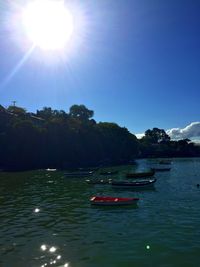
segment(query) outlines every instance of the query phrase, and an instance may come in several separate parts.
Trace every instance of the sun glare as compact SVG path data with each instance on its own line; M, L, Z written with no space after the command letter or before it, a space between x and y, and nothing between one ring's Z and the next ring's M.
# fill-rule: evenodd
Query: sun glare
M23 11L22 15L23 25L26 33L30 41L36 46L44 50L59 50L64 48L71 39L73 32L74 25L73 24L73 17L69 10L64 6L64 1L46 0L36 0L29 3Z

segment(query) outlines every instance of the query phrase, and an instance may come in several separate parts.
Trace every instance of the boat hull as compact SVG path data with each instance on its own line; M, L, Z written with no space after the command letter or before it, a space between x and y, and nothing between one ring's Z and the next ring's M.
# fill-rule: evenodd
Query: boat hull
M155 171L153 170L149 172L139 173L127 173L126 176L128 178L143 178L153 176L155 173Z
M100 172L100 175L105 175L105 176L109 175L113 175L118 174L118 171L108 171L106 172Z
M122 182L115 181L111 183L114 188L126 188L137 189L135 190L140 189L148 189L154 187L154 185L156 181L156 179L152 179L152 180L143 181L139 182L132 182L120 181Z
M152 168L152 170L154 170L156 172L164 172L169 171L172 169L170 168Z
M166 161L163 160L159 161L159 164L163 164L170 165L171 163L171 161Z
M100 206L116 206L131 205L136 204L139 199L137 198L125 198L109 197L93 197L90 199L90 203L93 205Z
M105 179L95 180L96 179L92 180L88 179L87 178L86 183L94 185L98 184L96 185L103 184L110 184L112 180L113 179L103 180Z
M86 172L76 172L64 173L65 178L66 177L73 178L85 177L88 177L93 175L93 171L88 171L90 172L84 171Z

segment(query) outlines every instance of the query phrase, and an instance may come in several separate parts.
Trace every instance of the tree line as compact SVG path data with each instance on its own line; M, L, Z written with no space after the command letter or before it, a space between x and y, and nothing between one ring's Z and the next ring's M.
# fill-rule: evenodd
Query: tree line
M129 132L127 128L121 127L115 123L103 122L97 123L93 118L94 112L83 105L74 105L70 107L69 112L62 110L54 110L49 107L45 107L41 110L38 110L34 113L27 112L24 108L13 105L6 108L0 105L0 169L7 170L21 170L47 168L67 169L81 167L102 166L114 164L122 164L127 163L139 157L162 157L185 156L200 156L200 148L192 143L188 140L171 141L169 136L162 129L154 128L145 132L145 136L140 140L133 134Z

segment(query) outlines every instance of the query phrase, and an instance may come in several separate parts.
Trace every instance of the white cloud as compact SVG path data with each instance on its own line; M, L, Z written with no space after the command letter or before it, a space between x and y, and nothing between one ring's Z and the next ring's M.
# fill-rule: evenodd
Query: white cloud
M138 139L140 139L146 134L143 133L139 133L141 134L135 134Z
M193 140L199 140L200 138L200 122L193 122L184 128L173 128L166 131L166 133L172 138L170 139L176 140L181 139L185 139L187 138Z

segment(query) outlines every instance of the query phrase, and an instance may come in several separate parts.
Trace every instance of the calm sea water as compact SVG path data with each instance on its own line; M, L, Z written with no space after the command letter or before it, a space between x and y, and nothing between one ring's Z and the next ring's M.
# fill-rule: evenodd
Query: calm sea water
M155 190L139 191L135 192L130 190L114 190L108 185L102 185L94 186L86 184L84 178L69 179L64 177L63 172L55 172L39 171L15 173L0 173L0 267L32 267L51 266L56 267L60 266L77 267L149 267L153 266L166 267L200 267L200 189L195 185L200 182L200 159L194 158L191 159L172 159L171 172L156 173L157 181L155 185ZM137 207L90 207L89 198L94 194L130 197L139 197L140 200ZM115 179L122 179L127 171L136 167L132 166L124 166L117 169L121 170ZM151 161L141 160L139 164L139 169L146 169Z

